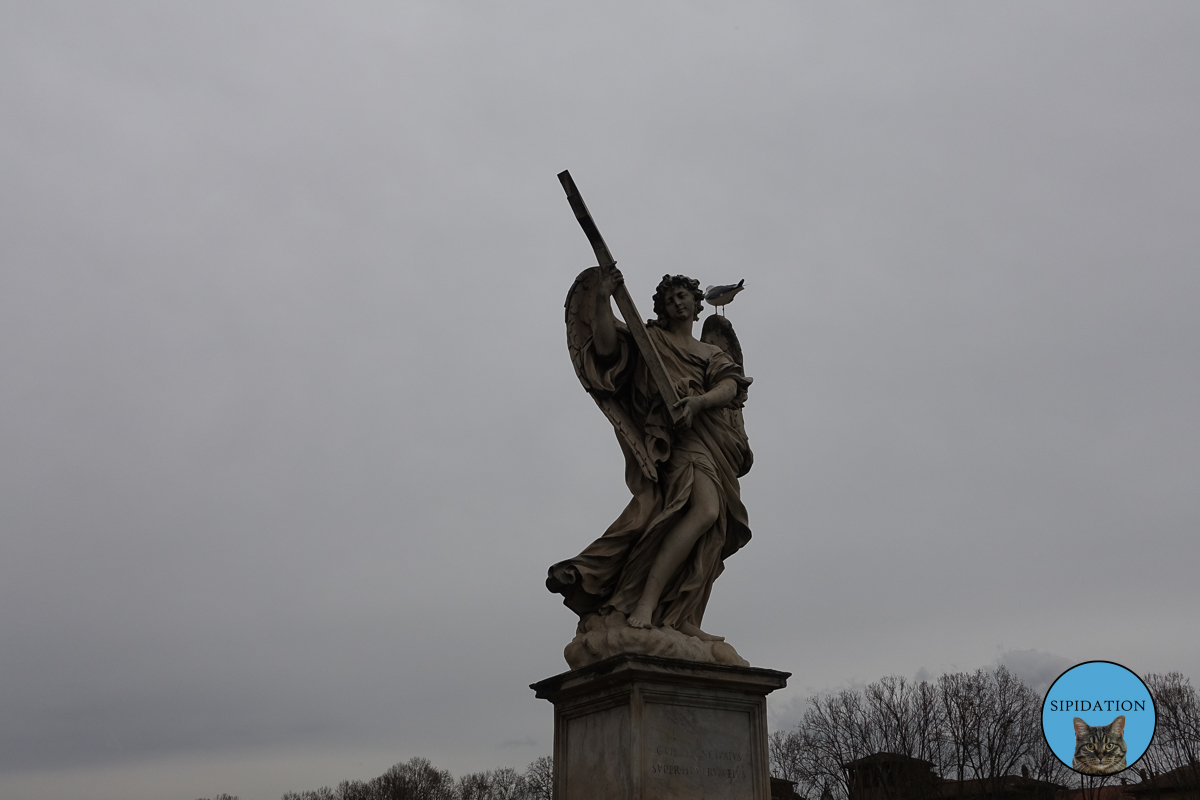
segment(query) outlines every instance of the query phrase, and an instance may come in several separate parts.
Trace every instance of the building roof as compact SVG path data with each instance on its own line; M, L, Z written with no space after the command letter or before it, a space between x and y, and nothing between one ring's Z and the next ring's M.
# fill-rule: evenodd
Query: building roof
M1130 800L1129 790L1130 786L1118 784L1112 784L1096 787L1067 789L1057 795L1058 800Z
M1150 775L1139 783L1125 788L1132 794L1144 794L1176 789L1200 789L1200 764L1193 763L1168 771L1156 776Z
M945 798L979 796L987 794L1050 794L1066 788L1058 784L1017 775L1005 775L999 779L997 788L993 788L992 781L980 779L959 781L951 779L945 779L938 788L938 795Z
M886 763L906 763L914 766L918 764L931 769L935 766L932 762L898 753L878 752L843 764L843 768L849 768L878 765Z

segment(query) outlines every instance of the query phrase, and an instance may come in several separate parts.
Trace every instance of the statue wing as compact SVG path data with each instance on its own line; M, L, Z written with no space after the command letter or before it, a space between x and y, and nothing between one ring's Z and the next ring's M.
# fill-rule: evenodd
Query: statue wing
M744 367L742 350L737 336L732 324L727 317L714 314L706 318L702 330L701 341L720 348L740 367ZM745 377L745 383L740 385L738 393L730 407L725 410L729 417L730 421L743 437L747 439L742 408L746 400L746 387L752 379ZM753 453L747 445L744 452L742 465L738 474L739 478L749 472L753 463Z
M646 447L644 431L615 393L599 390L588 376L585 362L589 357L595 288L599 278L599 267L590 267L579 274L568 293L565 304L565 314L568 350L578 378L613 426L619 438L633 456L645 477L652 481L657 481L657 468ZM630 338L627 327L618 319L617 326L623 338ZM629 347L636 351L630 340Z
M742 351L738 338L732 324L727 317L713 314L706 318L702 328L701 341L719 347L729 355L739 367L744 367Z

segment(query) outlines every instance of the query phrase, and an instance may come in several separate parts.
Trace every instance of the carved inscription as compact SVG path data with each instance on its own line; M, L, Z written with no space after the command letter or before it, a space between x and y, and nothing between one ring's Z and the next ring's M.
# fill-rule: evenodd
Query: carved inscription
M747 713L731 709L684 707L654 704L647 707L647 738L643 750L649 796L667 798L704 797L713 800L750 800L753 794L753 772L757 768L750 753L750 725Z
M741 752L733 750L703 749L692 750L667 746L659 746L654 753L657 757L650 770L652 774L689 776L694 775L707 778L728 779L749 777L743 765L743 756Z

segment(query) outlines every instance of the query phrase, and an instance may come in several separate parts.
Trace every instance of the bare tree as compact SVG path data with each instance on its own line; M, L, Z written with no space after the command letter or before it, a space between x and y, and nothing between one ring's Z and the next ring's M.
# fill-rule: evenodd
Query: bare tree
M327 786L316 790L312 790L301 792L285 792L282 796L281 800L341 800L341 796L334 790Z
M553 800L553 759L549 756L542 756L529 764L524 774L527 800Z
M1017 774L1062 786L1069 772L1056 760L1040 733L1040 697L1002 666L994 670L947 674L930 684L891 675L858 691L848 690L810 700L801 722L793 731L774 733L768 742L772 775L798 782L804 795L815 798L828 790L831 800L842 800L850 794L852 777L845 767L855 762L853 780L866 781L873 796L882 800L910 800L932 794L940 775L957 782L960 793L994 795L1003 791L1003 777ZM892 754L886 758L862 759L880 754Z
M783 779L799 784L803 782L803 773L802 768L803 760L806 756L800 734L795 731L775 731L768 737L768 755L770 774L774 777Z
M1030 777L1037 780L1068 787L1075 779L1076 775L1061 762L1050 748L1044 737L1039 736L1035 741L1033 748L1027 762Z
M1200 800L1200 698L1188 679L1178 672L1163 674L1149 674L1144 679L1154 701L1156 716L1156 731L1152 742L1141 760L1139 771L1158 795L1169 791L1173 796L1195 800Z
M449 772L435 768L427 759L417 758L395 765L382 775L369 781L342 781L335 790L327 787L312 791L284 793L281 800L552 800L552 761L550 757L542 757L529 764L523 774L511 768L502 768L465 775L456 782ZM227 800L237 800L223 796Z
M936 685L925 680L914 685L910 701L910 713L912 717L912 735L920 741L921 745L909 754L932 762L940 776L944 759L942 743L942 733L946 724L944 711L939 701Z
M835 800L842 800L849 795L848 777L843 765L875 752L865 703L860 692L844 690L835 694L810 699L798 731L803 756L798 762L797 769L798 783L806 789L802 793L809 796L816 792L828 790Z
M415 757L406 762L394 765L382 775L369 781L343 781L332 795L339 800L456 800L455 784L450 772L433 767L428 759Z
M456 788L456 800L525 800L528 794L524 777L511 768L501 768L493 770L465 775L458 780Z
M1156 730L1154 740L1146 755L1147 762L1152 762L1157 771L1163 772L1183 766L1200 762L1200 698L1188 679L1178 672L1163 674L1148 674L1145 680L1154 701L1156 716Z
M833 800L849 797L852 778L845 765L878 753L889 753L937 765L941 711L934 687L925 682L914 683L903 677L890 676L868 686L861 692L848 690L822 697L811 698L801 723L794 732L777 732L768 743L773 775L797 782L801 794L811 797L826 796ZM892 800L907 800L928 792L936 778L932 773L927 776L919 765L901 780L886 771L892 768L884 763L868 763L857 766L857 779L868 777L883 797Z
M940 738L944 776L962 782L974 777L972 766L972 754L978 749L984 711L979 696L983 674L981 670L976 673L954 673L941 676L937 681L937 691L942 713L943 729Z
M889 676L866 686L864 693L867 709L866 725L871 729L870 737L876 752L894 753L939 764L938 733L942 726L942 711L933 687L927 682L913 683L900 676Z
M1023 768L1030 773L1035 766L1044 770L1044 754L1039 751L1040 734L1040 700L1031 689L1002 666L992 671L978 670L974 673L956 673L943 676L938 681L938 693L945 720L943 742L947 771L953 771L955 781L978 780L985 796L997 795L1002 789L1001 779Z

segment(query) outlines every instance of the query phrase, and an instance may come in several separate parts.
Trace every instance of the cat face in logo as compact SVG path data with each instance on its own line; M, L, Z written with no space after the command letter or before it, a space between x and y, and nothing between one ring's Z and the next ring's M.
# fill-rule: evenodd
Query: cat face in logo
M1112 774L1127 768L1126 757L1127 748L1123 738L1125 719L1124 715L1119 715L1107 726L1089 726L1082 718L1074 717L1074 725L1076 736L1076 745L1072 767L1079 772L1097 775Z

